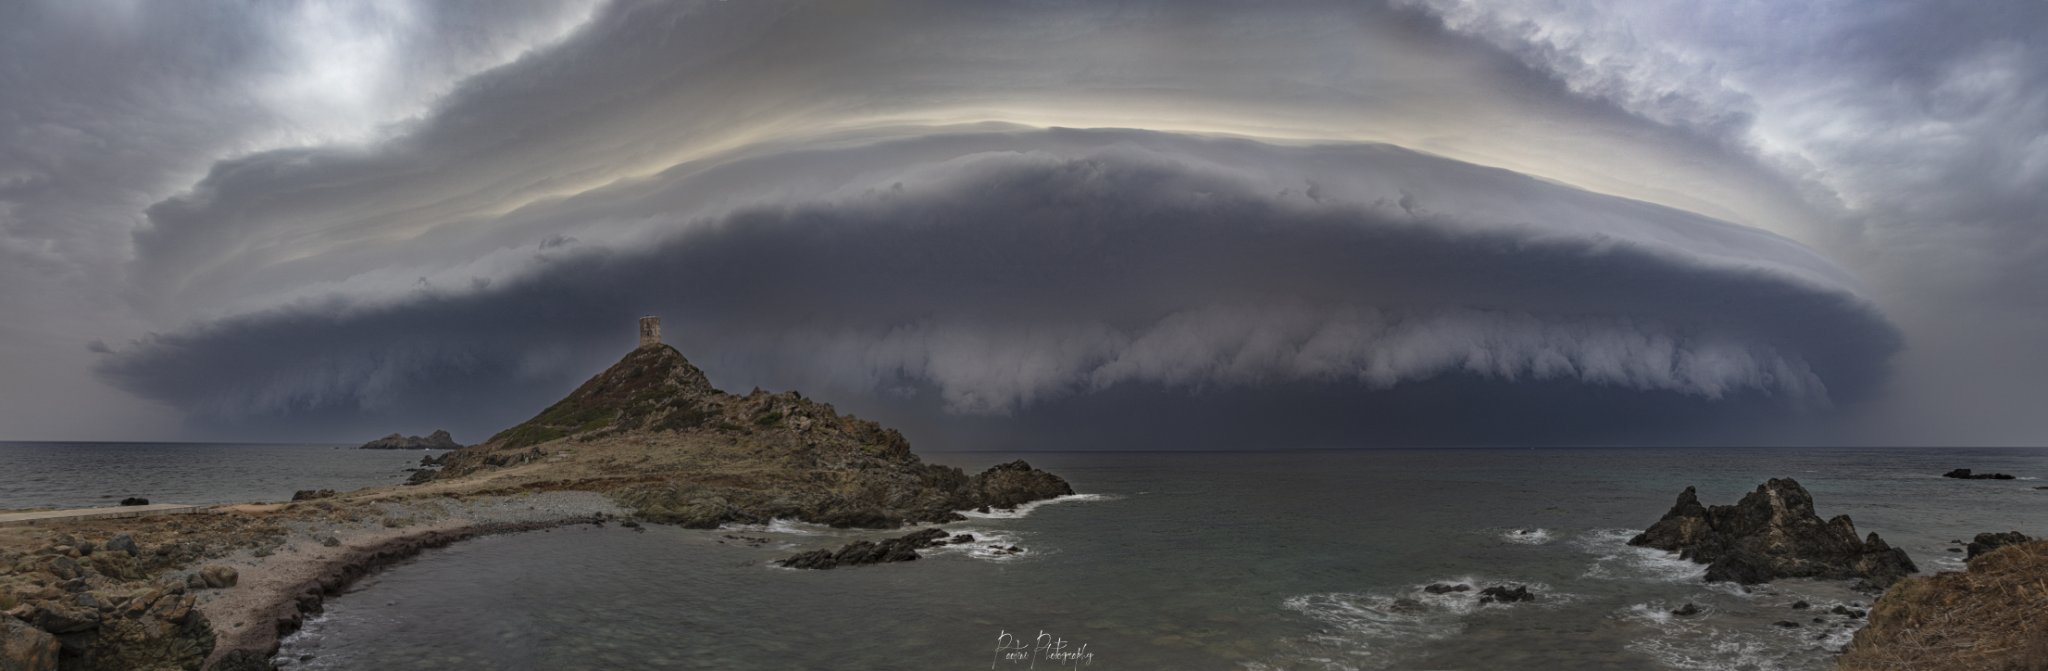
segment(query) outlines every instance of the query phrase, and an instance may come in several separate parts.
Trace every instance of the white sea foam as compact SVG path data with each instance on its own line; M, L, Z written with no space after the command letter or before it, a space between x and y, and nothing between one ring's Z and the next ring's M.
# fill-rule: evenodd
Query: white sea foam
M1089 502L1115 500L1117 496L1104 494L1073 494L1025 503L1013 509L992 509L986 513L973 510L958 511L961 515L973 519L1013 519L1025 517L1038 508L1056 503Z
M1575 601L1576 595L1554 591L1549 585L1537 582L1483 579L1467 576L1412 585L1397 591L1364 593L1333 592L1295 596L1283 601L1283 607L1311 618L1327 626L1324 632L1307 637L1307 642L1328 651L1324 656L1309 656L1308 660L1329 668L1375 668L1390 664L1389 655L1423 642L1455 636L1463 631L1468 616L1493 610L1553 606ZM1525 586L1537 595L1537 601L1517 603L1482 603L1480 591L1493 586L1513 587ZM1467 590L1432 593L1427 588L1437 584L1466 586Z
M1500 538L1506 542L1529 545L1540 545L1552 542L1554 538L1550 531L1540 528L1518 528L1501 531Z
M938 545L920 551L927 556L940 555L958 555L978 559L1001 562L1012 561L1043 552L1023 544L1019 536L1010 532L964 527L946 530L953 535L964 533L973 535L975 540L970 543ZM1018 553L1011 553L1002 550L1013 546L1019 547L1022 551Z
M720 525L719 529L725 531L739 531L761 533L773 533L799 535L818 535L830 531L829 527L783 518L775 518L764 524L743 524L731 523Z
M1706 565L1680 558L1678 554L1651 548L1627 545L1627 541L1637 533L1633 530L1619 529L1601 529L1582 534L1574 540L1576 545L1594 556L1594 561L1583 575L1587 578L1665 582L1697 581L1705 576Z

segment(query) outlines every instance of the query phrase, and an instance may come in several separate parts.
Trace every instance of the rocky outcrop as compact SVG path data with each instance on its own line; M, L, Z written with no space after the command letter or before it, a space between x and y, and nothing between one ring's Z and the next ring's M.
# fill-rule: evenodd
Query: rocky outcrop
M957 511L987 506L1008 508L1074 492L1066 481L1020 461L1000 465L971 477L961 469L923 462L900 433L792 392L733 395L713 387L706 376L671 346L653 343L632 352L526 422L496 434L484 443L444 455L440 472L414 476L427 482L465 478L502 469L521 469L520 487L588 489L605 492L647 521L708 529L727 523L760 524L780 517L844 528L886 528L960 520Z
M1972 469L1964 468L1957 468L1943 474L1944 478L1983 480L2013 480L2015 476L2002 473L1973 473Z
M58 671L59 642L56 636L11 617L0 616L0 671Z
M1535 600L1535 596L1524 584L1511 587L1497 585L1482 589L1479 593L1479 600L1481 604L1492 603L1515 603Z
M449 450L458 449L463 446L456 442L450 433L444 430L436 430L428 436L404 436L394 433L362 445L359 449L438 449Z
M2016 531L1998 533L1978 533L1966 547L1967 552L1966 559L1972 559L2002 547L2029 542L2035 539Z
M1028 502L1075 494L1068 482L1055 475L1032 467L1022 459L994 466L971 478L966 487L974 505L961 508L988 506L992 508L1013 508Z
M336 497L339 493L331 489L320 489L318 490L296 490L290 500L294 502L299 502L316 500Z
M863 540L848 544L836 551L819 549L802 553L774 562L778 565L789 568L820 570L842 567L917 560L919 556L918 549L947 544L948 534L941 529L929 528L900 537L877 542Z
M1752 584L1790 577L1857 579L1880 589L1918 570L1903 550L1890 547L1875 532L1860 540L1848 515L1840 515L1825 521L1815 514L1810 494L1793 479L1771 479L1733 505L1705 507L1698 500L1695 488L1688 487L1666 515L1628 543L1680 553L1684 558L1708 565L1706 580Z

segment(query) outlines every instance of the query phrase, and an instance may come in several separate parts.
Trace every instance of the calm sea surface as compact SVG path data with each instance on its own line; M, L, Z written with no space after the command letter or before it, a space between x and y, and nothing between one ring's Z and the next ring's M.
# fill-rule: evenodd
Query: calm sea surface
M916 562L825 571L785 571L768 562L794 552L883 535L784 524L724 531L573 529L483 538L424 555L361 583L286 643L284 660L305 669L1825 669L1856 623L1823 610L1871 600L1840 582L1783 581L1751 591L1701 583L1702 568L1624 541L1663 513L1683 487L1697 484L1706 503L1729 503L1768 477L1795 477L1813 492L1821 515L1850 514L1861 532L1878 532L1929 571L1959 567L1949 541L1992 529L2047 533L2048 481L1954 481L1938 475L1955 466L2033 477L2048 474L2048 451L1868 449L1546 449L1538 450L1389 450L1273 453L939 454L936 460L972 469L1019 456L1067 477L1084 496L1015 513L944 526L1028 549L1022 556L994 555L983 546L948 548ZM129 467L113 482L79 465L51 474L90 494L176 492L195 499L276 498L292 489L394 480L416 455L295 448L220 448L118 460L175 464L171 471ZM1528 585L1540 596L1532 603L1481 605L1468 594L1432 595L1421 588L1439 582ZM1000 646L1042 634L1075 657L1007 660ZM276 482L259 486L221 475L251 468ZM1701 617L1675 618L1667 611L1689 601L1706 609Z
M360 450L353 446L175 443L0 442L0 509L109 506L128 496L147 498L154 503L206 504L289 500L295 490L328 488L343 491L372 486L402 483L424 455L443 451L405 450Z

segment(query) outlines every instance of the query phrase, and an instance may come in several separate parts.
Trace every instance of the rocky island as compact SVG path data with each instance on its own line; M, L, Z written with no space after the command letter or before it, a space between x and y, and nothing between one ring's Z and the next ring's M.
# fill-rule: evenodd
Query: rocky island
M416 436L403 436L396 432L362 445L359 449L380 449L393 450L432 449L449 450L458 449L463 446L454 440L447 430L436 430L426 437Z
M1890 547L1875 532L1860 540L1848 515L1822 520L1814 511L1811 495L1793 479L1771 479L1733 505L1705 507L1698 500L1695 488L1688 487L1664 516L1628 543L1680 553L1683 558L1708 565L1706 580L1753 584L1791 577L1857 579L1872 588L1882 589L1918 569L1902 549Z
M532 419L478 444L424 460L410 483L350 492L300 491L291 502L217 506L198 514L122 519L82 519L0 529L0 668L10 671L168 669L268 670L279 639L355 580L383 565L475 535L612 521L664 523L700 528L784 518L842 527L883 528L958 520L962 510L1009 507L1074 493L1065 480L1016 460L974 475L919 459L900 433L791 392L727 394L657 335ZM899 561L942 540L926 530L902 539L806 560L807 567ZM453 442L444 431L420 440Z

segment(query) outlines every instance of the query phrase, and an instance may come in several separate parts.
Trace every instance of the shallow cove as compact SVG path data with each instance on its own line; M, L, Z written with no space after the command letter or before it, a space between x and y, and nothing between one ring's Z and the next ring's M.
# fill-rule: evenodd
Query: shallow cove
M977 518L946 529L999 536L1028 550L1016 558L947 550L912 563L811 572L772 568L766 562L796 551L886 534L827 530L787 524L754 530L568 529L478 539L425 555L360 583L288 641L280 658L299 668L743 668L1019 668L996 659L998 634L1053 634L1095 655L1089 668L1673 668L1822 669L1857 621L1820 612L1837 603L1869 602L1843 584L1786 581L1751 592L1699 583L1700 567L1623 544L1630 533L1655 520L1686 484L1698 484L1704 502L1726 504L1770 476L1794 476L1812 491L1822 516L1844 513L1909 552L1925 572L1951 566L1946 541L1986 530L2026 529L2048 496L2029 481L1957 481L1938 475L1960 465L2033 476L2048 470L2048 456L2039 450L1577 449L1021 455L1101 498L1042 505L1019 517ZM1540 596L1534 604L1479 605L1469 592L1431 596L1421 587L1439 582L1532 584ZM1014 456L953 454L936 460L974 468ZM1707 608L1704 616L1676 618L1665 612L1689 601ZM726 535L769 539L759 548ZM1819 608L1792 610L1799 599Z

